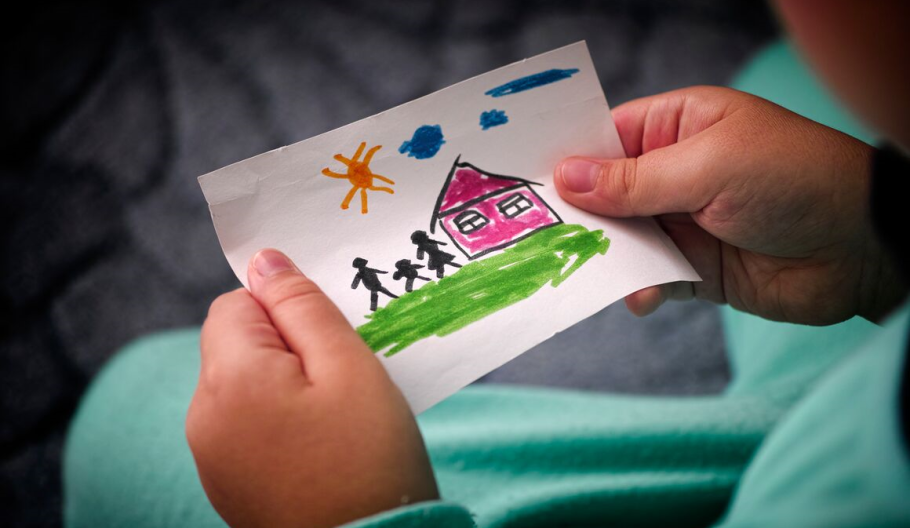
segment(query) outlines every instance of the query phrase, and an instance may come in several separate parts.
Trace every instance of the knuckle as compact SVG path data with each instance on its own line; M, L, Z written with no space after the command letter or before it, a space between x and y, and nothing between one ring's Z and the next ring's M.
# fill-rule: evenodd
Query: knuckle
M637 182L637 160L631 159L623 163L618 164L619 168L617 177L615 178L622 194L630 199L634 196L638 189Z
M259 320L254 322L245 324L244 331L250 343L254 343L261 346L266 346L273 345L280 342L280 338L277 330L271 321L267 320Z
M238 289L218 296L210 305L201 330L201 338L203 346L214 335L222 328L224 324L230 322L232 315L237 313L238 307L242 305L242 296L250 294L243 288Z
M599 191L601 198L623 209L632 209L633 198L638 189L637 184L637 160L633 158L611 163L606 163L601 166L596 187Z
M691 94L699 97L705 100L734 99L741 99L748 94L732 88L720 86L708 85L697 85L684 89L687 94Z
M215 400L223 399L250 382L251 373L229 362L217 362L210 362L201 369L199 386L197 390L197 399L200 398L199 393L204 398Z

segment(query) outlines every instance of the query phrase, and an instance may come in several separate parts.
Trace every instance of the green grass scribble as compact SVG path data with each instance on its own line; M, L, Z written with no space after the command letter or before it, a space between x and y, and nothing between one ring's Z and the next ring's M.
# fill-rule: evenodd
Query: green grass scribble
M418 341L433 335L446 336L493 313L529 297L549 283L556 288L593 256L605 254L611 243L601 230L590 231L580 225L559 224L534 234L496 255L485 259L468 263L455 273L391 301L368 317L369 321L356 329L374 352L386 351L384 356L389 357Z

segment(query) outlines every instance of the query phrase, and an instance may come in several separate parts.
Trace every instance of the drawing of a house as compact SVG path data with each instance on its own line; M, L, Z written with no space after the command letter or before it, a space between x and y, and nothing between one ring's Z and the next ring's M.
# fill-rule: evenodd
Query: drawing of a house
M468 259L474 259L482 255L505 248L545 228L562 223L561 218L530 186L540 184L516 177L492 174L465 162L460 162L460 157L455 161L437 200L430 226L431 234L439 226Z

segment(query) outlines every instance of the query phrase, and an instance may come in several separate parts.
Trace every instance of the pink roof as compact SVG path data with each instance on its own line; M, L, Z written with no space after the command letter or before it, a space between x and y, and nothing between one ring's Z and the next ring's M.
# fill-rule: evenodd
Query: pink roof
M455 172L450 181L440 202L438 213L442 213L450 209L490 193L506 188L524 185L525 181L519 179L503 178L484 174L471 168L459 168Z

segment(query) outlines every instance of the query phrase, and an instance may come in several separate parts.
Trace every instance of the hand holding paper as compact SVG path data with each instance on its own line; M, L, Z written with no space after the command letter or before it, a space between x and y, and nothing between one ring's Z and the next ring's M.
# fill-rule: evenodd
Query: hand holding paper
M212 306L202 332L202 375L187 418L187 435L209 500L231 527L330 527L408 503L438 498L438 492L423 441L408 405L381 365L330 300L281 253L267 249L254 256L249 269L251 292L241 289L221 296Z
M641 291L626 299L632 311L641 314L651 313L663 300L699 298L721 303L774 320L816 325L836 323L859 314L876 321L898 304L905 291L895 270L887 263L866 214L871 147L844 134L815 123L758 97L724 88L696 87L636 100L615 109L613 115L629 158L607 160L573 159L561 164L555 183L562 197L585 210L612 217L658 216L658 221L703 278L703 282L678 282Z

